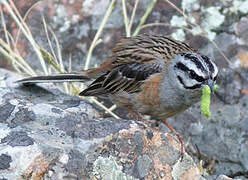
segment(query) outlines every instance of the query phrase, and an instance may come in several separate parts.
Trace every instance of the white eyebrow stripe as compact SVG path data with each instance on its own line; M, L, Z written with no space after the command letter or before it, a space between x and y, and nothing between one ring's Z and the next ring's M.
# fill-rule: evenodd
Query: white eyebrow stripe
M207 73L202 72L202 70L198 68L196 64L194 62L190 61L184 61L184 65L188 67L189 69L194 71L197 75L202 77L205 78L205 74Z

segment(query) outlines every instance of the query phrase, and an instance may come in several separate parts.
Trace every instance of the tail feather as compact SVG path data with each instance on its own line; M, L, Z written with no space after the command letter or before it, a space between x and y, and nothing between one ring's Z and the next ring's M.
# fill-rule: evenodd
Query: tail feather
M46 83L63 82L80 82L90 80L90 78L81 74L59 74L55 75L41 76L29 77L16 81L17 83L21 83L25 84L30 83Z

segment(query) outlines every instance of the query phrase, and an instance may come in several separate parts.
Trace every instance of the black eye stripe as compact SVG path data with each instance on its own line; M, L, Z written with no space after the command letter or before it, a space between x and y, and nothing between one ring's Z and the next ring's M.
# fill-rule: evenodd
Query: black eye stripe
M176 64L175 67L176 68L177 68L188 73L191 78L197 80L195 81L202 82L206 80L206 79L198 75L192 70L190 69L182 63L180 62Z
M216 81L218 74L214 77L214 79L212 80Z
M186 86L183 81L181 77L179 76L177 76L177 77L179 81L184 87L186 89L196 89L201 87L201 84L197 84L192 86Z

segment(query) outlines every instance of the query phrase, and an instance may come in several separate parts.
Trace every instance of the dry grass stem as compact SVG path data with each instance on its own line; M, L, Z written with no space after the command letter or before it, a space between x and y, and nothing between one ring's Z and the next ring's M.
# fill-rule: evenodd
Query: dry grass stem
M131 35L131 31L133 23L133 22L136 12L139 2L139 0L136 0L135 3L132 13L129 25L128 26L128 31Z
M2 24L3 28L6 41L9 46L10 46L10 43L8 33L6 26L6 25L3 13L2 6L0 6L0 11Z
M31 33L26 24L22 19L19 13L14 4L11 0L9 0L10 3L9 5L6 0L1 1L11 16L17 24L18 26L22 31L22 32L30 43L31 44L39 59L44 72L46 75L48 74L46 64L45 66L44 58L43 60L40 50L39 52L39 47L35 41ZM10 5L11 4L12 8Z
M25 23L26 19L30 13L32 9L41 3L41 1L39 1L37 2L30 7L27 11L22 19L23 23L24 21ZM18 41L20 36L21 30L19 27L18 29L15 40L15 45L17 45ZM27 28L29 32L29 28L27 26Z
M133 34L133 36L139 35L138 34L141 29L141 28L145 22L149 15L152 11L157 2L157 0L152 0L150 4L148 6L145 13L142 18L141 18L139 23Z
M129 21L127 16L126 1L124 0L122 0L122 9L124 20L124 22L126 34L127 37L130 37L130 32L128 26L129 28Z
M87 70L89 67L91 57L95 46L101 34L108 19L114 9L117 2L117 0L112 0L107 10L101 23L99 28L98 28L97 32L89 49L86 60L84 68L84 70Z

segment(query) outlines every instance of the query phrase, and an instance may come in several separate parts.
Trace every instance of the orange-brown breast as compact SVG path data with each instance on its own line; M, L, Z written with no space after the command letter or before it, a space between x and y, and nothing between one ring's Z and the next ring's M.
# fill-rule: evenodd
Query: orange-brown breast
M140 93L136 96L136 99L142 103L144 103L146 105L152 106L156 106L160 104L160 86L162 82L161 82L163 78L163 74L161 73L151 76L142 86L141 89L142 89Z

